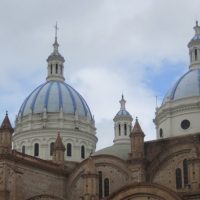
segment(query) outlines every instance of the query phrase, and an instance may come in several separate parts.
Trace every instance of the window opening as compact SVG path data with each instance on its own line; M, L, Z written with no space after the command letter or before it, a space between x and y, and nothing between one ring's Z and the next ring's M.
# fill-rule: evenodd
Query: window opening
M67 156L72 156L72 147L71 143L68 143L67 146Z
M102 172L101 171L97 172L99 173L99 198L102 198L103 197L102 188Z
M81 158L83 158L84 160L85 156L85 147L83 146L81 146Z
M50 145L50 156L54 155L53 154L54 148L54 143L53 141Z
M118 127L119 131L119 136L121 136L121 127L119 123Z
M184 181L184 185L185 187L188 183L188 163L186 159L183 161L183 169Z
M127 133L127 124L124 124L124 134L126 137Z
M195 61L197 61L197 49L195 49Z
M51 63L50 73L52 74L52 65Z
M25 154L25 146L23 144L22 149L22 153Z
M110 179L106 178L104 180L104 197L109 196L109 180Z
M181 170L182 169L178 168L176 170L176 188L178 189L182 188L182 177Z
M163 130L164 129L160 128L160 138L163 138Z
M34 145L34 156L39 156L39 145L40 144L36 143Z

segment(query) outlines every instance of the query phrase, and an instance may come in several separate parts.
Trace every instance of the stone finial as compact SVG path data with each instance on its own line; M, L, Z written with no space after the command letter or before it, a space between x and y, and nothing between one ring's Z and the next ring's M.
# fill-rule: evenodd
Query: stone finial
M60 133L58 133L56 141L54 146L54 150L61 150L65 151L65 147L60 136Z
M6 114L4 119L1 125L1 130L7 130L11 133L15 132L14 131L14 129L13 129L8 116L8 112L6 110Z
M195 35L199 35L200 33L200 26L198 25L198 21L196 21L196 26L194 27L195 33Z
M122 97L120 101L119 100L121 107L120 109L122 110L126 110L125 106L126 102L125 98L124 100L124 95L122 93Z
M141 127L138 121L138 119L136 116L136 120L133 128L131 132L130 137L131 137L135 135L142 135L144 138L145 135L141 128Z

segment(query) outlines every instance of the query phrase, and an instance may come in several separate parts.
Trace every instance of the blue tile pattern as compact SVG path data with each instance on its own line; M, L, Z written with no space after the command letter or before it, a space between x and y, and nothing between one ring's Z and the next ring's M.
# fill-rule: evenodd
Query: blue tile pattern
M26 98L21 107L18 114L19 117L25 116L29 114L30 113L43 113L46 108L47 113L48 112L60 112L61 107L62 108L64 113L73 114L77 111L79 116L89 116L90 119L92 119L92 115L88 106L86 102L80 94L73 88L69 85L64 82L58 81L49 81L39 86Z
M170 100L175 100L185 98L187 97L200 96L200 69L191 69L181 77L167 93L165 96L162 104L163 104Z

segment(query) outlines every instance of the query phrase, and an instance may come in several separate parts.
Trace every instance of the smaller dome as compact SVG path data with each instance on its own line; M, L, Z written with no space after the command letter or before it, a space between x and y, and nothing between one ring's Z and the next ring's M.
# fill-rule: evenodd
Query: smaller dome
M200 96L200 69L191 69L181 77L167 93L164 98L162 104L164 104L169 101L174 100L190 97Z
M115 156L124 160L127 160L130 152L131 152L131 145L129 143L125 144L126 143L121 144L121 143L119 144L115 144L111 146L105 148L98 151L93 154L94 156L99 155L108 155Z
M129 112L126 110L121 110L115 115L118 116L131 116Z

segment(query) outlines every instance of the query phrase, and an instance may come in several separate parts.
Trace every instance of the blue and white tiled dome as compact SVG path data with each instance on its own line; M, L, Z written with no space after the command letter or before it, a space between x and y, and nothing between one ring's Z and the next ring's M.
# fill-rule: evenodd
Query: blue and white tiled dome
M167 93L163 101L163 104L167 102L167 101L180 99L188 97L200 96L200 69L196 68L198 69L192 69L190 70L181 77Z
M121 110L115 115L118 116L131 116L129 112L126 110Z
M21 117L25 116L31 113L35 114L39 113L43 113L45 109L47 113L51 113L60 112L61 107L63 111L63 112L69 114L75 114L75 112L77 112L79 116L88 117L88 115L91 120L92 116L89 108L86 102L80 94L74 89L69 85L63 81L59 81L53 80L52 81L48 81L44 83L39 86L26 98L21 107L18 116Z

